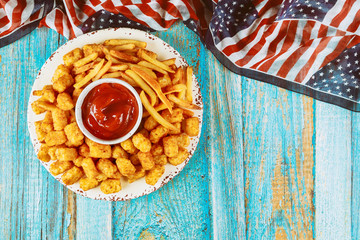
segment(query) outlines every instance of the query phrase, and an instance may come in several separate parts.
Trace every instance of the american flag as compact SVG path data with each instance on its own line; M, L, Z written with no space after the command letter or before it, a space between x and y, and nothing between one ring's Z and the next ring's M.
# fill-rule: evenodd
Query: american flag
M0 3L0 47L7 45L38 27L45 26L53 29L68 38L73 38L87 32L112 27L130 27L150 31L160 31L165 30L178 20L182 20L186 26L196 33L209 50L230 70L239 74L277 85L328 102L356 111L360 111L360 62L360 45L360 1L354 0L236 0L205 1L193 0L150 1L124 0L120 1L102 0L25 1L3 0Z

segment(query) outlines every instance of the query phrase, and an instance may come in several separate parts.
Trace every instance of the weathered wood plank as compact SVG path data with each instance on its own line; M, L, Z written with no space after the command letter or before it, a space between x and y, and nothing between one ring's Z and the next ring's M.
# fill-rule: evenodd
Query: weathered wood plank
M273 86L248 79L243 82L244 135L244 145L246 208L247 239L311 239L313 235L314 208L313 197L313 168L314 162L312 138L314 134L313 109L313 101L309 98Z
M316 239L342 239L344 240L351 239L351 115L350 111L334 106L320 102L316 102L316 142L315 195L316 217L315 223L316 235Z
M66 191L41 165L34 153L28 133L26 116L27 102L31 88L38 71L44 62L57 47L57 34L45 29L41 29L4 48L0 49L1 60L0 93L0 113L2 117L0 127L1 140L0 145L0 164L1 168L0 179L0 214L2 220L0 226L0 235L6 239L11 237L15 239L39 239L44 238L57 239L68 238L66 229L68 224L67 203ZM40 47L38 42L47 43Z
M360 113L351 113L352 124L351 129L352 149L351 156L352 160L351 175L352 180L351 199L351 239L355 240L356 239L360 239Z

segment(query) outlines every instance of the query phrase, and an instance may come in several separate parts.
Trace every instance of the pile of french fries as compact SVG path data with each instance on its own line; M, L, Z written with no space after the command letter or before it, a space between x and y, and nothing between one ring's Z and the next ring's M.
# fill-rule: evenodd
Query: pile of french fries
M174 58L163 61L157 60L157 54L146 49L146 43L141 41L122 39L110 39L101 44L89 44L71 51L63 56L64 64L58 66L52 78L52 85L47 85L41 90L32 93L40 98L32 103L32 109L37 114L45 114L44 119L35 123L36 132L38 139L42 144L38 153L38 158L46 163L51 161L50 172L55 176L62 174L61 179L64 184L71 185L79 181L80 187L85 191L100 186L101 191L106 194L115 193L121 190L121 177L131 183L145 176L146 184L154 185L164 173L166 164L179 165L187 159L189 154L186 148L190 143L190 138L199 135L199 121L192 110L200 110L199 106L193 104L192 87L192 67L176 67ZM142 103L146 110L143 114L143 122L136 134L129 139L119 144L113 145L103 145L86 138L80 130L76 122L74 108L80 94L85 87L92 82L104 78L117 78L127 82L139 92Z

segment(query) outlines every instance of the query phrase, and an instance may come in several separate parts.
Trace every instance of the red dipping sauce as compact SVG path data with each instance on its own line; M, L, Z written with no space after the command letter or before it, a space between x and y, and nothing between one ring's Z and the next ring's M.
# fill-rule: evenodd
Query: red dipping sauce
M88 131L96 137L105 140L113 140L124 136L131 131L137 121L139 113L139 107L136 99L132 92L122 85L117 83L102 83L91 90L85 98L81 107L83 124Z

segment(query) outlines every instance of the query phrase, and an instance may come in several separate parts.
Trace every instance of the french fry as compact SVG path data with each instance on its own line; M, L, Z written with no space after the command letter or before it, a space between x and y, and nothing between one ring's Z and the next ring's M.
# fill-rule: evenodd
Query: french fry
M174 95L173 94L169 94L168 96L167 94L168 99L178 105L178 106L190 109L198 110L202 109L198 106L193 104L178 98Z
M187 67L186 72L186 84L187 88L186 93L186 100L190 102L191 104L192 100L192 82L193 68L191 67Z
M110 59L99 71L96 75L92 80L93 81L95 81L101 78L101 76L102 76L108 71L112 64L112 62Z
M151 101L151 106L154 106L156 102L156 99L157 97L155 93L147 83L136 73L132 70L126 70L125 73L133 79L150 97Z
M110 72L123 71L128 69L128 65L124 64L120 64L122 65L112 65L109 69Z
M194 116L194 112L190 111L192 110L185 109L181 109L183 110L183 114L187 116L192 117Z
M120 72L120 73L122 80L126 81L127 82L132 86L135 87L139 87L139 84L138 84L129 76L125 73L124 72Z
M75 84L74 83L74 88L77 89L81 88L83 86L88 83L91 79L95 77L102 67L105 61L104 59L99 63L91 70L89 72L81 81Z
M127 50L131 50L135 48L136 47L135 44L131 43L127 44L115 46L114 46L110 49L114 50L121 51Z
M133 44L137 47L141 48L145 48L147 45L147 43L145 42L140 41L136 40L124 39L109 39L111 40L106 40L104 43L104 45L118 45Z
M157 59L158 55L154 52L144 49L140 50L145 53L149 56L154 59ZM139 55L139 51L138 49L137 55L138 53L138 57L142 58L141 57L141 55Z
M73 64L74 66L74 67L78 68L86 64L92 62L90 61L94 61L98 56L98 53L95 52L83 58L78 60Z
M170 66L170 65L174 65L176 60L175 58L170 58L172 59L168 59L161 62L164 64Z
M152 69L163 74L167 74L167 72L159 67L149 62L145 61L140 61L138 64L138 65L146 67L150 69Z
M138 56L143 59L163 69L171 73L175 73L174 72L170 67L155 59L150 57L145 51L142 50L144 49L140 49L138 52Z
M160 104L154 107L154 108L157 112L167 109L167 107L164 103L160 103ZM144 118L150 116L149 112L145 111L144 110L143 117Z
M170 129L176 131L177 129L176 127L167 121L152 107L147 98L144 91L143 90L140 94L140 97L143 104L145 108L156 121L163 126L168 129Z
M110 52L111 56L112 56L119 59L134 63L136 63L140 60L137 57L133 56L130 55L125 53L114 50L110 50Z
M169 101L163 93L159 84L157 81L141 69L141 68L133 66L133 67L130 68L139 75L153 88L160 99L167 107L169 110L171 114L172 111L172 106Z
M57 108L54 104L43 101L38 101L38 106L44 109L49 111L53 111L57 109Z
M77 75L87 71L93 67L95 63L94 61L92 62L87 64L80 67L74 68L72 69L74 70L72 70L75 75Z
M180 80L182 77L182 68L178 68L174 75L174 77L172 81L172 83L173 85L178 84Z
M186 85L182 84L176 84L178 85L174 85L166 87L166 92L163 93L166 95L172 93L186 91L187 88Z

